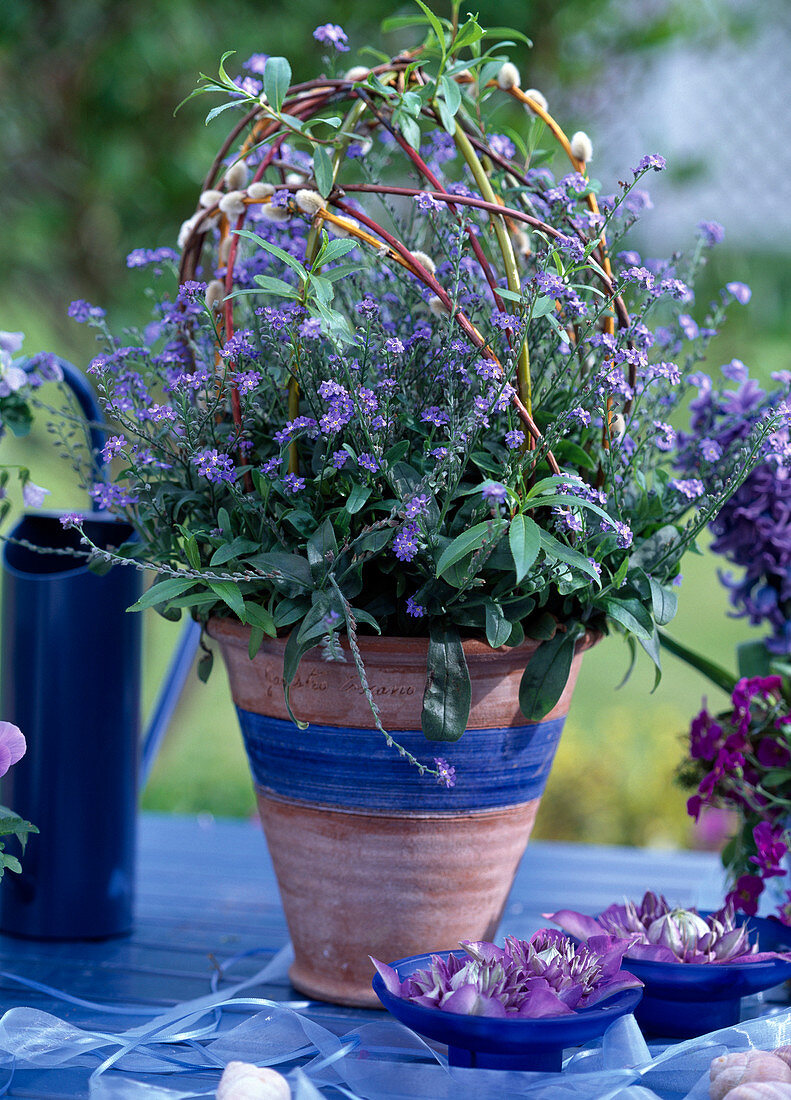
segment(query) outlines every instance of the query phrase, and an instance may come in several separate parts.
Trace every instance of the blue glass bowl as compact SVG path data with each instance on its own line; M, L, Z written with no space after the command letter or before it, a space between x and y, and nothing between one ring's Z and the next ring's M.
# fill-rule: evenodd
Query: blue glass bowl
M768 989L791 978L791 961L773 960L752 963L720 964L667 963L635 960L626 956L621 966L641 980L645 985L643 999L634 1014L644 1033L671 1038L688 1038L739 1023L742 997ZM774 920L746 916L739 923L746 923L751 931L751 943L757 940L759 950L791 951L791 930ZM702 911L704 917L712 914Z
M373 988L381 1002L397 1020L424 1037L447 1044L449 1063L456 1066L539 1071L561 1071L563 1049L581 1044L603 1034L614 1020L633 1011L640 1000L642 990L631 989L620 992L602 1004L567 1015L534 1019L507 1019L456 1014L415 1004L389 993L378 973L373 980ZM399 960L391 964L402 981L415 971L429 966L433 954L445 959L452 955L461 958L469 957L463 950L421 954Z

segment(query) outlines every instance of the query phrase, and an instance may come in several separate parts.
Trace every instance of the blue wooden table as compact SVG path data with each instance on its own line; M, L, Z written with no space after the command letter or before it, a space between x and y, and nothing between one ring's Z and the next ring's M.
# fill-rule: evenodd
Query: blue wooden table
M136 922L132 936L104 942L50 943L0 937L0 1013L16 1005L46 1010L81 1027L114 1030L132 1026L134 1019L112 1020L94 1009L65 1002L14 982L12 974L95 1003L147 1005L162 1008L209 993L217 967L238 954L252 952L234 965L229 982L254 974L287 944L288 936L269 857L260 829L253 824L196 818L144 815L140 821ZM722 872L714 854L598 847L535 841L527 847L500 931L526 937L545 923L540 915L563 906L591 912L625 896L638 897L649 886L680 904L714 908L722 899ZM8 1095L31 1097L86 1096L90 1064L85 1067L17 1071ZM377 1017L378 1013L311 1003L308 1014L338 1035ZM251 994L280 1001L298 998L282 972Z

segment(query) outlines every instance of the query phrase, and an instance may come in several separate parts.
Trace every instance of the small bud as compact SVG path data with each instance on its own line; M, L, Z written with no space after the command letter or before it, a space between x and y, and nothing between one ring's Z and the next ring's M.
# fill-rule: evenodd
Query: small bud
M593 147L590 137L584 131L579 131L573 134L570 143L571 151L574 157L581 161L586 163L592 159L593 155Z
M205 301L208 308L215 312L219 312L222 306L223 300L226 295L224 283L218 279L214 279L208 283L205 297Z
M526 90L524 94L528 97L539 107L546 112L548 109L548 101L542 92L534 88Z
M245 192L240 190L229 191L220 201L219 204L219 210L229 218L240 217L245 211Z
M228 235L221 240L218 255L218 261L221 266L226 266L228 262L231 247L235 239L234 235Z
M324 227L333 235L340 238L348 238L351 234L351 230L358 228L359 224L354 218L342 218L337 223L328 219L324 221Z
M286 185L296 185L303 184L308 177L307 173L299 171L293 171L286 174L285 181Z
M223 192L216 189L210 189L203 192L199 199L199 204L202 208L207 209L217 205L224 196Z
M355 83L366 79L370 71L368 67L361 65L350 68L346 73L344 79L349 82Z
M432 275L434 275L436 271L436 265L432 258L425 253L419 250L414 250L412 254L415 260L420 264Z
M260 201L273 195L275 190L274 186L269 183L256 181L248 186L246 190L247 196L255 201Z
M246 187L249 177L249 170L246 164L243 160L239 160L229 167L224 177L224 182L229 191L244 189Z
M532 247L530 237L524 230L517 228L514 232L513 237L517 252L524 258L529 257L532 253Z
M475 78L472 72L468 69L465 69L456 74L455 78L458 83L465 84L474 83Z
M448 316L450 311L441 298L436 295L432 295L428 301L428 306L432 314L438 317Z
M261 206L261 216L268 221L275 223L280 223L288 221L291 217L291 213L287 207L276 205L269 203Z
M505 62L498 72L496 80L499 88L506 91L515 87L519 87L521 80L519 72L515 65L510 62Z
M613 438L619 439L625 434L626 424L623 414L619 413L615 413L610 415L610 433Z
M317 191L309 189L299 189L295 195L295 201L298 207L305 213L313 217L326 207L325 201Z
M179 232L177 240L177 245L179 249L184 249L192 236L198 220L198 216L194 215L182 223Z

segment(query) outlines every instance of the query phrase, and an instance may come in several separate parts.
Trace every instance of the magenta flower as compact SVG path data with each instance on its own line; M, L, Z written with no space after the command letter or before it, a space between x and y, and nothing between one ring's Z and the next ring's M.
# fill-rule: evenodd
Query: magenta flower
M726 900L750 916L757 914L758 900L764 888L763 880L759 875L743 874L737 880L732 891L727 895Z
M781 827L774 827L767 821L762 821L753 828L753 836L756 846L757 854L750 857L750 861L758 866L763 878L786 875L786 872L780 865L788 850L784 838L785 830Z
M791 953L758 952L756 944L750 945L748 926L735 924L734 899L729 895L723 908L706 918L693 909L671 908L664 897L648 891L640 903L628 901L621 905L613 904L597 917L566 910L544 915L572 936L589 944L622 944L628 966L628 960L676 963L714 964L756 962L779 957L791 960ZM743 889L748 890L750 884L744 883Z
M626 989L641 987L642 982L619 968L627 943L612 943L609 938L599 936L597 940L586 945L577 944L557 930L541 929L529 941L507 936L502 949L492 943L464 941L460 945L470 958L432 956L429 967L415 972L402 982L392 967L372 959L389 992L417 1004L459 1014L497 1017L537 1018L570 1014L598 1003Z
M26 750L26 741L18 727L6 721L0 721L0 776L5 775L11 767L21 759Z

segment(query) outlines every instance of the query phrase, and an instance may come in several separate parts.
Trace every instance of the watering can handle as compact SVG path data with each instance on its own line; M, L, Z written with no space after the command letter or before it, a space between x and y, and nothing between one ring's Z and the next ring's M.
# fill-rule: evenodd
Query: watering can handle
M190 619L182 630L143 737L139 768L139 790L144 788L157 755L167 731L168 725L182 692L200 641L201 629L199 624ZM62 372L64 382L72 392L89 424L89 435L91 447L95 454L100 454L105 442L105 433L101 428L102 413L92 388L81 371L71 363L56 356L55 361ZM23 360L16 364L25 370L31 370L36 365L30 360ZM96 502L92 502L92 507L96 509Z

